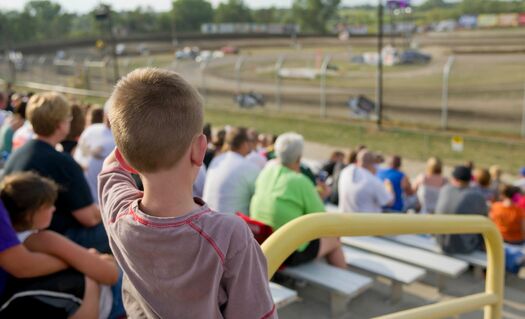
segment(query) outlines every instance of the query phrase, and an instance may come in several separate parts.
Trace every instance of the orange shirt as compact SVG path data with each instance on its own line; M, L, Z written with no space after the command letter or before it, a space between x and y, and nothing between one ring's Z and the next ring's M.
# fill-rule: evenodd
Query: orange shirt
M525 210L522 209L514 205L508 207L504 206L502 202L496 202L491 205L490 217L496 225L501 233L504 240L509 242L513 242L522 241L525 237L522 231L522 220L525 219Z

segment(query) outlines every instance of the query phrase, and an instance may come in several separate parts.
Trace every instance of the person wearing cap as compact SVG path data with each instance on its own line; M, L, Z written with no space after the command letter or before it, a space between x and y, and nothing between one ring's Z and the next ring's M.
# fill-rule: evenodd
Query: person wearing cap
M80 136L74 156L75 160L79 163L84 170L84 174L88 183L92 195L95 203L98 203L97 182L97 178L102 169L104 159L112 152L115 147L115 143L113 135L111 131L109 121L107 115L107 106L104 109L103 123L98 123L92 124L85 129Z
M520 170L520 178L516 181L514 182L514 186L516 186L520 188L522 192L525 192L525 167L522 167Z
M435 214L471 214L488 215L488 210L485 199L482 193L477 189L469 186L472 176L471 170L465 166L456 166L453 171L450 183L444 186L440 192L436 206ZM438 241L443 251L447 253L469 253L482 248L482 237L477 234L461 234L459 235L438 235Z

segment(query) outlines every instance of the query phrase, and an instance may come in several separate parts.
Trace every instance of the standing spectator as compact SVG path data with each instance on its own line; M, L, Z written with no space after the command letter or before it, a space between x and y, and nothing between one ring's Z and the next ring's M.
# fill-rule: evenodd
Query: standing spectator
M231 128L228 132L225 138L225 146L226 152L214 158L210 164L207 173L203 194L203 198L213 210L225 213L231 213L240 212L244 214L249 215L250 200L254 192L255 185L255 181L260 171L260 168L245 158L252 151L252 143L249 138L247 128Z
M88 248L94 248L103 253L107 253L110 251L107 237L101 221L100 213L94 202L88 185L86 181L81 168L71 156L59 152L55 150L56 145L66 137L69 132L71 116L70 108L66 100L60 94L50 92L33 95L27 105L27 116L33 127L37 138L30 141L11 155L5 167L4 174L6 175L19 171L34 171L55 181L61 187L55 204L56 210L51 223L50 229L60 233L81 245Z
M103 123L99 123L93 124L86 128L84 132L80 136L77 149L74 155L75 160L84 168L85 173L84 173L92 195L93 200L98 204L97 182L97 178L102 169L104 159L112 152L115 147L115 144L109 121L106 112L104 110Z
M496 197L496 193L494 189L491 188L491 177L489 171L485 169L478 168L473 170L474 181L473 185L478 188L478 189L483 195L488 203L495 201Z
M425 214L434 214L436 206L441 188L447 183L447 179L442 174L442 163L440 159L435 157L432 157L427 160L425 173L419 175L414 182L413 192L417 194L418 200L421 206L420 213Z
M394 194L394 203L385 206L384 210L388 212L404 212L404 197L412 195L412 188L409 180L405 173L401 171L402 161L400 156L395 155L388 159L388 168L384 169L380 169L377 175L382 181L388 180L392 186Z
M522 193L525 193L525 167L522 167L520 170L520 178L516 181L514 182L514 186L516 186L520 188Z
M500 195L501 201L493 203L490 210L490 217L500 231L505 242L514 245L523 245L525 238L525 210L517 206L513 201L514 196L520 191L518 187L507 185L502 185Z
M456 166L453 171L451 182L441 189L436 207L436 214L472 214L487 215L488 210L485 199L479 190L469 186L472 178L471 169L466 166ZM461 234L459 235L438 235L438 241L442 249L448 253L470 253L482 247L482 237L477 234Z
M250 209L252 218L272 227L275 231L295 218L312 213L325 211L323 203L314 185L305 175L300 172L300 162L304 145L303 137L295 133L286 133L279 136L275 144L276 161L266 166L258 177L256 184L256 191L251 202ZM346 264L338 238L331 237L313 240L300 246L295 252L286 259L285 264L291 266L302 264L317 258L325 257L329 263L341 268L346 268Z
M393 202L393 197L385 185L376 175L376 158L375 154L363 148L358 154L356 165L348 165L341 173L339 181L339 208L341 212L363 212L380 213L382 210L382 206L388 205Z
M100 201L104 219L115 255L125 274L123 284L125 306L130 318L277 318L268 285L266 261L258 244L246 224L238 217L213 211L202 201L193 197L191 187L202 163L206 147L206 139L202 133L203 108L201 99L196 90L177 74L171 71L149 68L135 70L120 80L112 94L109 115L119 152L114 152L105 160L103 172L99 176ZM144 183L144 192L137 191L135 182L121 164L126 162L139 173Z

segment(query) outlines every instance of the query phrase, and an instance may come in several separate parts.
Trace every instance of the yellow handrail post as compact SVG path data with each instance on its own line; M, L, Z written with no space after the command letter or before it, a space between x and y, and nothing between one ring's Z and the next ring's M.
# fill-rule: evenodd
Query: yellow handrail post
M393 318L439 318L470 311L484 307L485 319L500 319L502 314L504 274L504 258L502 240L500 233L492 222L483 216L471 215L410 215L388 214L348 213L316 213L306 215L296 219L281 227L263 243L262 248L268 263L268 275L270 279L287 257L301 244L317 238L326 237L357 236L378 236L408 234L456 234L479 233L483 235L486 247L488 261L487 268L485 293L460 298L456 301L444 302L405 311L384 317Z

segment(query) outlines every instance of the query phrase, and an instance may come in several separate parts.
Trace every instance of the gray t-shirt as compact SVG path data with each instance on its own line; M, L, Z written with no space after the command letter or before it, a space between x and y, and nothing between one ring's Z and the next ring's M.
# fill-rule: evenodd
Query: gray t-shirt
M266 259L248 227L243 220L236 216L213 212L199 199L195 200L201 207L182 216L162 218L148 215L140 211L138 204L144 194L137 190L132 177L115 163L99 175L99 190L101 210L104 223L114 255L124 272L123 297L125 307L129 318L277 318L268 283Z
M487 216L488 210L483 194L474 188L467 187L461 188L448 184L441 189L436 206L435 214L478 214ZM482 247L482 236L474 234L463 234L459 235L442 235L438 236L438 241L445 252L450 253L469 253Z

